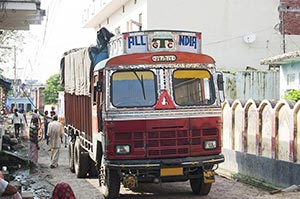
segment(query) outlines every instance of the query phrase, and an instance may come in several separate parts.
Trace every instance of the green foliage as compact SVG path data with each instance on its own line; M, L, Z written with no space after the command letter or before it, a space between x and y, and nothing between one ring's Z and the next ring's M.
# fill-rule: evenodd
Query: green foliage
M288 100L292 100L296 101L300 100L300 90L289 90L291 91L287 91L284 96L284 99Z
M60 75L58 74L56 74L52 76L46 81L46 85L45 88L43 92L44 96L44 103L47 104L57 104L58 100L58 93L59 91L63 91L63 87L60 83Z

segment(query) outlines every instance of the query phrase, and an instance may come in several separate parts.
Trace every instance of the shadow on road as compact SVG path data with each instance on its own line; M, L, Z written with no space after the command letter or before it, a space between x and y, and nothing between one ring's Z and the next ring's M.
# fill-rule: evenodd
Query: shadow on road
M189 187L189 183L188 181L186 182L167 183L157 184L142 184L142 183L136 188L129 190L131 189L122 188L121 190L120 199L159 199L176 199L199 198L199 196L193 194L190 188ZM208 197L201 197L201 199L203 198L204 199Z

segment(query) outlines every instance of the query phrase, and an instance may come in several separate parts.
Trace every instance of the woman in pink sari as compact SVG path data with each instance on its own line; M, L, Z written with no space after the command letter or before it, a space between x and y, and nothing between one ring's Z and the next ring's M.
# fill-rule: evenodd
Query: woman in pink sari
M31 162L30 163L31 168L37 167L38 157L38 148L39 150L38 141L38 137L39 123L38 118L33 118L32 123L30 126L29 135L30 139L30 143L29 156Z
M76 199L75 195L72 189L68 183L62 182L60 183L58 183L55 187L53 192L52 197L51 199Z

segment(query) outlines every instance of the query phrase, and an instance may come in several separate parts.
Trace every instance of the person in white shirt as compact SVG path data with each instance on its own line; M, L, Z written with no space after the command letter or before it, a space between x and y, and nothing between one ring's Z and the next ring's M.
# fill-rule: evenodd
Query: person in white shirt
M48 127L47 136L49 140L49 144L51 151L51 161L50 168L56 168L58 165L58 160L59 158L61 145L64 134L64 130L62 124L58 121L58 117L56 114L53 118L53 121L48 124Z
M18 111L18 109L15 109L14 112L13 117L13 121L15 132L15 137L18 138L20 134L20 129L22 121L23 119L24 121L24 117L22 113L21 115Z
M20 132L21 136L25 137L26 136L25 131L27 130L25 130L27 126L27 122L26 115L23 109L21 109L19 113L20 113L19 115L21 116L20 125Z

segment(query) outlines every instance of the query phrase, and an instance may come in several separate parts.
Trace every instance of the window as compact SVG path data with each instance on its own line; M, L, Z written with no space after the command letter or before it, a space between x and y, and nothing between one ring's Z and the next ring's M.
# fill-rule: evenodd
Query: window
M112 104L116 107L142 107L155 106L157 98L156 93L156 85L155 76L152 71L120 71L113 73L111 83L111 100Z
M214 103L215 99L214 89L213 82L211 75L207 70L186 70L182 69L180 70L176 70L173 74L173 90L175 101L178 105L208 105Z
M28 111L32 110L32 107L30 103L27 103L26 106L26 111Z
M19 103L18 106L19 111L20 110L24 110L24 104L23 103Z
M295 74L287 74L287 85L289 86L294 84L295 82Z

